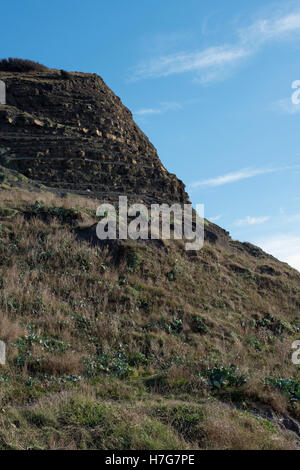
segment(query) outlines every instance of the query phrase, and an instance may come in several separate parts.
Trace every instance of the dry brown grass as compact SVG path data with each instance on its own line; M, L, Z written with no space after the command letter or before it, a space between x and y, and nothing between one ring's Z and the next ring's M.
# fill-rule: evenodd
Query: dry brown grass
M276 426L270 427L267 421L263 420L257 421L250 415L238 410L232 409L227 405L219 402L215 402L204 407L204 420L203 427L205 430L205 449L226 450L232 449L239 450L296 450L297 447L293 438L277 431Z
M38 201L46 206L52 206L61 207L68 209L76 207L78 209L87 209L96 210L98 205L97 200L79 195L69 194L63 197L61 197L50 191L42 191L38 192L22 190L11 189L9 190L0 190L0 203L5 204L9 203L16 206L16 200L18 208L24 205L33 204Z
M147 393L155 392L155 399L164 401L173 395L192 401L217 396L221 399L243 401L250 407L254 404L266 405L279 413L297 415L297 409L283 394L264 384L266 377L297 377L297 370L290 360L292 339L296 336L292 329L299 315L299 276L291 269L271 259L263 260L281 272L280 276L259 275L257 271L262 261L242 253L229 252L223 247L206 245L196 257L188 257L181 243L171 241L160 247L153 243L126 242L120 259L110 249L78 240L75 230L54 219L48 224L37 217L27 221L19 214L10 221L4 221L5 229L1 232L0 295L0 338L10 343L7 371L12 382L10 395L20 404L35 396L65 389L58 379L71 375L82 377L82 384L91 380L87 377L88 363L96 369L91 379L97 381L104 372L108 377L121 371L121 378L125 368L130 364L129 372L145 393L144 377L164 377L165 385L147 389ZM264 441L263 425L257 424L253 418L218 403L209 405L205 414L204 426L206 441L200 440L193 445L211 448L292 448L292 443L278 432ZM226 389L219 391L212 389L205 378L204 372L215 365L229 366L234 363L247 378L246 384L236 390ZM51 193L20 193L20 203L24 207L38 199L48 206L68 204L72 207L89 201L91 206L95 203L85 198L59 198ZM136 396L129 377L126 390L118 385L114 390L102 386L101 395L124 395L123 401ZM50 447L76 447L80 439L52 434ZM0 202L17 206L14 191L1 191ZM136 406L132 413L137 413L136 422L139 427L143 422L150 426L141 407ZM127 253L137 253L140 261L134 268L128 266ZM203 320L207 326L207 331L196 331L194 315ZM231 264L250 268L250 274L237 273L230 268ZM270 326L262 323L271 314L275 324ZM274 329L279 321L285 322L287 329ZM23 349L14 344L22 336ZM167 274L176 270L176 279L170 279ZM103 354L108 356L108 362L101 363ZM0 396L1 403L8 399L6 394ZM47 375L48 384L44 385L43 373ZM24 345L28 347L29 355L24 353ZM24 386L24 381L34 384Z
M68 351L63 354L53 354L46 356L43 362L39 366L39 371L50 375L57 376L61 376L65 374L69 374L80 375L82 371L83 365L82 363L84 356L74 351Z
M6 343L10 343L14 341L25 333L25 329L19 324L19 322L8 317L9 316L1 311L0 312L0 339Z

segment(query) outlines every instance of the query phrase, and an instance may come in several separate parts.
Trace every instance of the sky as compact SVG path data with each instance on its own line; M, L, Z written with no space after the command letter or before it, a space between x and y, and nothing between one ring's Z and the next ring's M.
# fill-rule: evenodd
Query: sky
M193 204L205 204L205 217L228 230L232 238L253 243L300 270L300 144L299 135L300 113L300 1L253 0L246 2L238 0L103 0L12 0L1 4L0 57L20 57L38 61L50 67L74 71L98 73L132 112L137 123L154 144L163 163L170 172L174 173L185 183Z

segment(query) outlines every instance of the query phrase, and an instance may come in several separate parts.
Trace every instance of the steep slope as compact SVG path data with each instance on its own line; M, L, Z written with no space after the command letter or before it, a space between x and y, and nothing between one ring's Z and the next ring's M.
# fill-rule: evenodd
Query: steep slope
M189 201L181 182L164 171L153 147L133 122L130 114L98 77L84 74L61 75L59 71L42 71L28 74L0 72L0 76L8 85L9 104L0 108L0 147L4 166L0 167L0 339L7 344L7 364L0 368L0 449L86 448L111 449L295 449L300 447L300 396L299 367L291 361L292 343L300 337L300 273L251 244L233 241L228 233L216 225L205 222L205 246L198 252L185 252L184 240L124 241L105 246L95 237L96 211L99 201L129 192L134 200L153 201ZM123 161L138 144L143 155L157 171L143 180L141 165L135 163L136 172L120 173L121 164L99 168L100 145L106 154ZM112 116L108 134L119 126L123 141L115 148L101 126L102 106L93 118L86 110L83 97L98 94L103 88L108 115ZM78 166L81 158L76 153L79 149L83 152L95 151L95 166ZM55 106L59 102L68 104L66 114L67 130ZM64 157L63 150L66 145L71 151L69 160ZM110 181L93 183L95 174ZM132 185L128 178L132 173L134 178ZM81 135L81 127L89 131ZM116 179L120 184L110 187Z
M48 70L43 72L31 72L21 73L0 71L0 79L6 84L7 106L0 106L1 133L0 138L1 157L2 163L20 171L31 178L49 186L62 188L66 190L89 191L100 197L113 198L120 193L148 202L161 201L170 201L183 202L188 200L183 183L163 167L152 144L134 122L130 111L122 104L120 99L108 88L100 77L94 74L74 73L65 73L55 70Z

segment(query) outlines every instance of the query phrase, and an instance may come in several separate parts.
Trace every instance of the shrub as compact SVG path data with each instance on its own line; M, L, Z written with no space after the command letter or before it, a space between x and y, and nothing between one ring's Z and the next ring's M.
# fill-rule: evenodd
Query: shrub
M130 376L132 373L132 369L129 364L126 354L121 350L117 352L107 353L103 353L99 356L89 357L84 361L86 366L86 376L91 377L96 376L103 372L110 373L116 376L123 378Z
M196 404L188 405L179 403L174 405L164 405L156 407L154 410L155 417L159 419L165 424L170 425L188 441L195 441L200 439L203 435L203 431L200 424L203 422L203 414L202 407Z
M80 396L76 396L65 404L62 405L60 410L61 412L61 420L66 423L78 424L89 427L93 427L98 425L102 423L104 418L107 413L107 408L103 405L98 403L91 400L89 401Z
M165 318L164 316L161 317L160 326L161 328L168 333L179 334L183 329L183 322L181 318L176 316L173 316L172 320L168 323Z
M231 386L241 386L245 384L246 380L245 376L241 375L237 375L238 370L236 366L232 365L230 367L222 366L216 366L205 371L204 375L208 378L210 385L214 388L220 389L224 387Z
M48 207L44 205L37 200L27 211L24 211L25 217L30 219L31 217L36 216L40 217L43 220L48 223L54 218L57 218L61 223L65 223L75 225L80 221L82 221L81 215L79 211L73 208L55 207L57 206Z
M169 272L166 275L169 281L176 281L179 274L179 270L175 268L173 269Z
M60 70L61 77L64 79L71 79L72 77L71 73L68 73L70 72L64 70Z
M127 266L129 271L134 272L137 270L140 265L142 261L140 256L139 253L132 251L130 251L127 255Z
M295 379L270 378L266 378L265 381L269 384L277 388L283 392L283 394L293 401L300 401L300 382Z
M192 331L203 334L208 332L209 331L209 327L208 326L202 318L198 315L193 315L192 318L192 323L191 328L192 326Z
M0 60L0 71L17 72L21 73L22 72L30 72L35 71L40 72L48 70L48 67L45 66L37 62L32 61L30 60L15 58L7 58L9 59L4 59Z

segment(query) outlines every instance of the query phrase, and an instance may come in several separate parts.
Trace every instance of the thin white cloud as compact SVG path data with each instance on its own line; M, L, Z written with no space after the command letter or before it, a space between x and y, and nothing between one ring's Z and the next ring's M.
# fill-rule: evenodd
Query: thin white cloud
M210 217L207 219L211 222L215 222L219 220L220 218L221 220L222 215L216 215L218 216Z
M300 33L300 11L295 11L288 14L274 15L267 19L259 19L247 27L236 31L237 38L235 43L216 45L203 50L185 51L159 56L146 61L137 66L132 72L131 80L137 80L151 78L165 77L176 74L180 74L190 72L194 72L198 80L202 83L220 78L220 72L239 63L244 58L257 52L265 43L276 40L296 39L296 34Z
M175 111L180 110L182 106L178 103L174 102L162 102L164 103L160 103L160 106L156 108L145 108L138 110L133 113L134 114L138 116L155 115L162 114L169 111Z
M194 188L204 186L208 186L215 187L220 186L226 184L233 183L245 179L251 178L260 175L274 173L282 171L291 170L295 170L300 168L297 164L296 166L290 166L278 168L273 168L255 169L247 168L213 178L208 179L199 181L192 182L190 185L190 188Z
M258 46L267 41L279 39L284 38L293 33L300 31L300 12L296 11L287 15L279 17L274 17L270 19L261 19L255 22L249 27L244 29L240 31L240 36L243 43L252 44Z
M230 173L213 178L204 180L198 181L191 183L190 187L193 188L203 186L210 186L214 187L235 182L252 177L263 174L275 172L275 169L257 169L245 168L247 169L242 169L235 172Z
M300 236L295 235L291 234L278 234L271 237L262 238L254 243L259 246L265 251L271 254L280 260L286 262L291 266L295 268L300 271Z
M145 116L146 115L150 115L161 114L162 112L162 110L157 108L156 109L152 108L143 108L145 109L141 109L134 112L135 115Z
M255 225L264 223L270 219L270 217L268 216L254 217L248 216L246 217L238 220L234 222L234 225L239 226L244 226Z
M148 63L143 64L137 67L134 74L134 79L165 77L170 75L183 73L186 72L198 71L202 69L212 68L234 63L249 53L241 47L229 46L219 46L217 47L211 47L202 51L188 52L182 52L166 56L162 56L156 59L153 59Z

